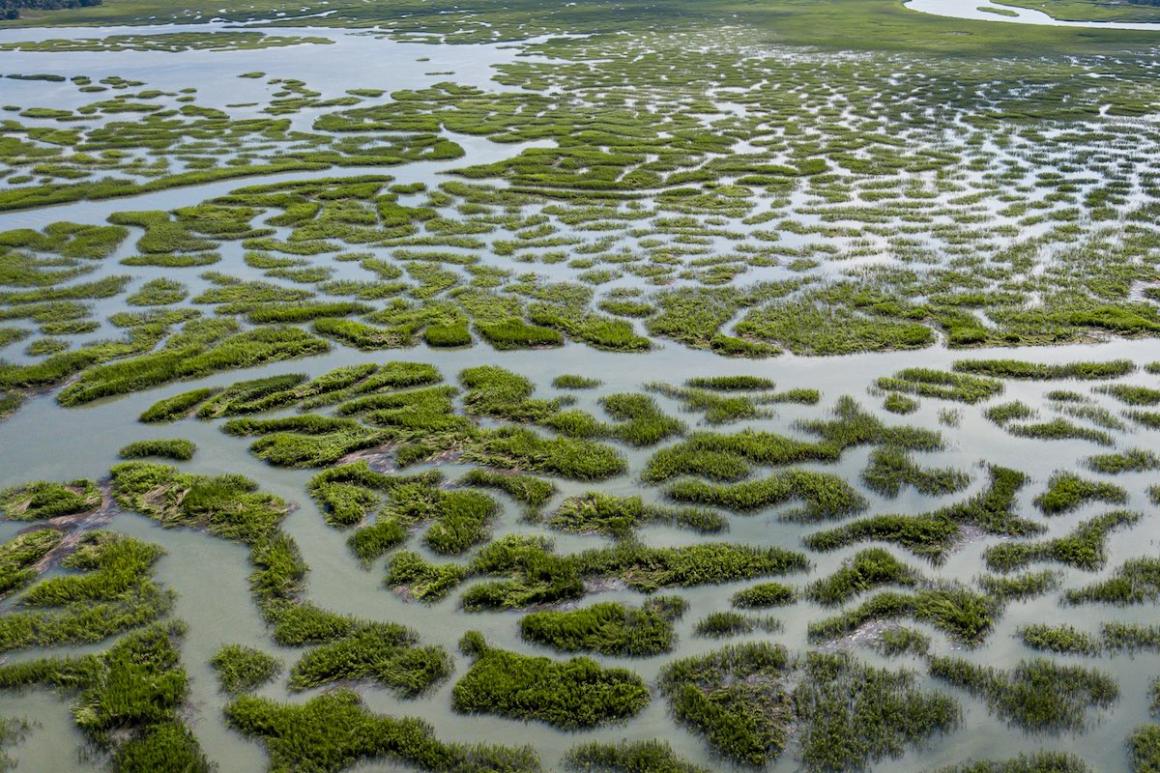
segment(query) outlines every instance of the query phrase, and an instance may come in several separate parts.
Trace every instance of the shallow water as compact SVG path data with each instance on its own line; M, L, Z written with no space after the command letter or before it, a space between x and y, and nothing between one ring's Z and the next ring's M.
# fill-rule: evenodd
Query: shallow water
M305 598L328 610L405 623L454 654L455 675L422 698L402 701L386 690L360 685L359 692L375 711L426 718L444 741L531 743L549 771L559 769L562 755L578 741L664 738L683 756L717 770L734 769L710 752L701 737L672 722L660 694L632 722L574 734L489 716L461 716L450 711L450 690L469 665L455 644L467 630L480 630L494 646L550 655L519 638L517 613L466 614L456 609L457 594L431 606L409 603L382 586L384 560L364 571L346 549L347 534L327 526L305 488L314 471L272 468L247 452L248 441L221 433L219 423L187 420L175 425L140 425L135 418L152 402L197 387L286 373L320 374L340 365L397 360L434 363L450 384L464 368L493 363L533 380L539 397L554 394L549 382L561 373L595 374L605 382L597 391L577 394L577 407L599 414L598 397L661 381L677 384L697 375L759 375L774 379L778 389L817 388L823 395L819 406L777 405L771 417L714 428L727 433L750 427L802 437L795 421L826 416L841 395L850 395L886 422L941 429L948 442L944 451L915 455L924 467L951 466L971 473L971 487L948 497L926 497L907 487L894 499L863 490L869 504L866 514L926 512L977 493L985 483L984 463L1014 467L1032 478L1019 497L1019 512L1033 515L1032 500L1056 469L1079 469L1082 458L1107 450L1086 441L1044 441L1014 437L983 417L983 408L924 398L917 412L903 418L884 412L874 380L911 366L947 369L958 359L1000 357L1042 362L1128 358L1140 364L1160 359L1160 344L1146 338L1057 347L953 352L943 348L819 358L788 355L756 361L730 360L668 341L646 354L615 354L572 344L554 350L498 352L483 344L457 352L419 348L368 353L337 346L326 356L216 374L196 381L175 383L74 409L62 409L49 394L34 397L0 427L0 487L36 479L104 478L123 444L140 439L182 436L197 443L198 453L180 469L204 474L241 473L296 506L283 527L296 540L310 569ZM170 91L198 82L200 103L220 106L267 97L268 84L235 77L248 69L301 79L330 97L354 87L419 88L445 79L498 91L492 67L515 60L519 50L509 46L443 46L397 42L329 29L274 29L271 34L318 34L337 43L250 51L162 53L0 53L3 71L127 76ZM174 615L190 624L182 660L192 679L190 723L207 754L224 771L260 770L265 760L262 747L226 728L210 656L225 643L249 644L293 662L300 650L274 646L249 595L244 547L187 530L169 530L131 512L116 515L109 527L166 548L155 577L179 593ZM974 757L1001 757L1042 748L1075 751L1099 771L1123 769L1125 733L1148 717L1146 678L1160 672L1160 654L1078 659L1116 676L1124 695L1083 733L1045 738L1015 731L989 713L983 703L956 691L966 713L960 730L879 765L882 770L920 771ZM114 211L185 207L245 186L289 180L377 174L436 187L453 168L498 161L549 141L502 145L472 136L453 136L468 155L455 161L290 173L0 214L0 230L66 221L100 224ZM1016 628L1031 622L1072 623L1087 631L1108 620L1149 622L1155 608L1065 608L1052 595L1010 605L983 647L965 651L926 625L936 655L954 652L978 663L1009 665L1031 654L1015 637ZM23 770L97 769L103 761L87 759L64 700L42 690L0 695L0 715L26 716L37 724L13 752ZM1109 535L1107 569L1094 573L1063 569L1063 588L1076 587L1107 575L1126 558L1155 554L1160 531L1146 492L1157 476L1130 472L1114 480L1130 492L1126 507L1150 514L1136 527ZM643 660L597 657L604 664L630 667L651 684L671 659L717 650L722 642L694 637L693 626L708 611L729 608L729 596L748 582L677 590L692 609L677 626L679 645L671 655ZM822 527L779 520L785 506L731 517L729 531L714 540L798 549L803 536ZM565 497L594 489L659 501L662 493L637 478L652 451L623 448L630 472L596 486L563 480L548 512ZM969 581L982 571L982 551L1000 540L989 536L962 544L941 567L927 566L900 550L895 551L930 578ZM5 102L73 108L89 100L68 85L4 80ZM832 612L803 601L775 613L785 630L739 638L783 643L796 652L807 650L806 625ZM602 537L564 535L522 522L517 504L501 496L505 507L493 533L549 533L563 552L606 544ZM156 33L173 27L0 31L0 41ZM1007 382L1002 400L1022 399L1050 417L1043 392L1060 387L1088 391L1089 382ZM834 463L801 466L831 472L857 486L871 449L855 447ZM885 659L851 639L827 646L850 648L867 662L914 668L924 689L937 687L918 658ZM787 578L795 586L828 575L863 545L811 556L812 572ZM654 546L691 544L705 539L674 527L647 527L640 540ZM215 269L251 280L262 275L242 262L241 245L228 242ZM1048 538L1068 533L1078 522L1109 508L1089 504L1077 513L1046 521ZM1114 434L1117 447L1158 448L1154 431L1134 427ZM83 282L123 271L116 261L135 253L137 232ZM263 696L300 702L321 691L290 695L281 680L259 691ZM697 429L707 428L672 400L657 398L663 410ZM563 263L533 267L551 280L571 279L575 273ZM584 599L639 601L639 594L614 588ZM750 271L746 280L786 278L785 266ZM95 301L98 318L122 309L122 298ZM165 268L138 268L135 283L171 275ZM209 284L187 270L180 277L194 296ZM520 269L512 260L484 251L482 264ZM795 190L786 212L815 206L807 195ZM807 247L814 236L785 232L785 245ZM949 407L959 412L958 426L940 426L940 410ZM610 286L644 288L646 280L626 275ZM816 273L835 276L850 263L822 263ZM721 103L720 113L744 117L744 103ZM321 110L307 109L292 118L307 128ZM788 772L798 767L789 753L769 769ZM1156 386L1156 377L1136 372L1124 382ZM941 0L914 0L915 10L955 5ZM447 462L438 466L453 479L468 466ZM995 226L1015 223L995 215L1000 203L986 201ZM342 279L353 266L322 258ZM393 763L362 763L359 770L396 770ZM801 212L795 219L810 224L823 222L817 212ZM714 238L708 252L728 250L729 239ZM100 651L95 647L58 649L61 654ZM88 338L104 338L115 332L108 324ZM1098 405L1119 409L1109 397L1095 395ZM16 524L0 524L5 538L18 531ZM1019 149L988 147L989 153L1014 154ZM21 361L15 344L4 355ZM17 653L13 662L41 653ZM433 557L412 539L411 548Z
M317 374L342 364L396 360L432 362L449 378L462 368L494 363L534 380L545 395L551 378L562 372L599 373L606 382L600 393L638 390L646 380L677 382L701 373L763 375L775 380L779 389L814 386L824 393L821 407L778 406L776 417L724 427L728 432L747 426L797 435L792 425L797 418L822 415L838 396L848 394L892 423L937 427L936 401L923 399L920 411L902 419L880 411L865 390L874 379L915 363L911 352L822 359L785 357L762 362L723 362L717 356L672 346L646 355L618 355L570 345L558 351L492 352L483 347L452 353L418 350L376 355L346 351L302 362L286 363L172 385L78 409L63 410L48 397L35 399L0 427L0 486L38 478L100 477L116 460L116 450L130 440L180 435L198 443L198 455L180 468L205 474L241 473L298 506L283 526L299 544L311 569L306 597L324 608L371 618L404 621L419 631L424 642L453 647L465 630L481 630L494 645L526 651L549 651L520 642L514 613L465 615L455 610L453 597L428 607L405 602L381 586L381 562L366 572L346 553L345 535L327 527L304 490L312 471L273 469L246 453L246 440L228 437L209 422L191 421L151 428L133 421L143 405L200 384L226 384L245 378L291 372ZM271 646L249 598L245 548L184 530L168 530L128 513L113 520L112 528L164 546L168 554L158 567L157 578L180 593L175 615L191 625L182 655L193 680L194 728L206 751L225 770L253 770L262 764L259 748L228 730L221 720L222 699L206 661L223 643L248 643L292 660L295 650ZM1073 467L1100 447L1080 441L1049 442L1011 437L981 417L981 407L963 407L960 427L942 429L950 441L946 451L919 455L923 466L951 466L972 472L971 488L950 497L927 497L905 491L895 500L865 492L871 504L867 512L919 513L974 494L984 482L980 462L1016 467L1033 478L1020 496L1024 513L1053 470ZM482 743L509 736L513 728L540 751L549 770L575 740L664 737L689 758L723 770L696 736L672 727L659 697L631 724L578 734L558 732L540 724L519 725L494 717L465 717L449 712L449 693L455 677L425 697L405 702L374 688L362 691L374 710L425 717L446 737ZM1145 684L1135 677L1160 669L1159 655L1101 657L1096 664L1121 680L1124 696L1087 734L1053 739L1052 748L1073 750L1109 771L1122 759L1122 735L1147 704ZM972 699L963 699L968 709L962 730L889 764L892 770L919 771L972 756L1038 749L1039 741L1012 732ZM1031 622L1070 623L1089 630L1082 617L1090 611L1059 608L1050 597L1011 605L983 648L964 652L936 635L934 652L955 652L979 663L1006 663L1026 652L1013 636L1018 626ZM56 705L37 692L34 701L0 695L0 714L8 707L38 717L41 725L15 753L29 769L52 769L63 756L61 745L45 739L63 733L79 742ZM775 508L754 515L730 517L730 531L716 539L793 548L811 527L777 521ZM678 625L679 645L673 657L709 652L721 644L693 637L691 628L703 611L728 608L728 596L748 582L680 590L693 609ZM999 355L1038 361L1153 357L1158 349L1150 340L1085 346L1004 351ZM806 648L805 625L825 611L805 601L774 615L785 624L784 632L739 638L782 642L795 651ZM1154 552L1160 527L1148 520L1129 532L1114 532L1109 541L1109 568L1132 556ZM966 579L978 571L981 552L995 537L963 545L942 567L921 567L931 577ZM1003 398L1038 403L1044 390L1080 386L1070 382L1009 383ZM630 473L599 486L604 492L627 494L640 490L634 479L649 453L629 450ZM1127 508L1149 510L1145 488L1156 480L1151 474L1126 474L1115 480L1131 492ZM837 464L804 466L834 472L855 483L869 449L852 449ZM815 566L807 577L789 576L791 582L826 576L860 546L811 556ZM646 528L640 535L648 545L673 545L702 541L693 534L670 528ZM642 660L597 657L602 663L631 667L651 682L670 656ZM1049 521L1048 537L1064 533L1102 508L1090 505L1078 513ZM1149 622L1148 609L1102 610L1098 619ZM511 502L494 534L528 530ZM945 367L963 355L935 349L921 354L924 367ZM602 538L555 536L561 551L601 545ZM1095 574L1065 569L1064 588L1090 582ZM300 701L317 690L292 698L276 685L261 690L262 695ZM634 600L636 593L614 591L589 597L593 600ZM559 498L593 488L563 481ZM859 647L859 656L873 662L891 663ZM796 765L787 757L771 769L792 771ZM1131 444L1149 445L1147 431L1138 431ZM661 401L667 413L681 415L675 403ZM456 655L456 673L463 674L468 662ZM450 478L462 467L443 465ZM580 407L587 408L595 395L585 395ZM386 763L366 769L395 769ZM970 357L995 355L981 350Z
M986 0L906 0L904 5L911 10L943 16L966 19L1053 26L1154 31L1160 31L1160 22L1129 22L1069 21L1056 19L1044 12L1031 9L999 4ZM997 13L980 10L982 8L991 8L1002 13Z

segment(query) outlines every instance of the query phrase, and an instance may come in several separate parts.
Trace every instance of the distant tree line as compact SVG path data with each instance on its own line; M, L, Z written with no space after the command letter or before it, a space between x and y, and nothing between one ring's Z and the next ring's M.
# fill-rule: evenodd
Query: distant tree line
M96 6L101 4L103 0L0 0L0 18L9 19L19 19L21 9L53 10Z
M1160 0L1128 0L1129 3L1139 5L1156 6L1160 6Z

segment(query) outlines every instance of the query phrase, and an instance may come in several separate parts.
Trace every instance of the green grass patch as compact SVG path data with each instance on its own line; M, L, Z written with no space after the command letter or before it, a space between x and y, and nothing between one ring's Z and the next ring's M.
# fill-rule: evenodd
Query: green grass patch
M251 691L273 680L282 671L282 664L277 658L254 648L236 644L222 646L209 661L217 674L221 690L232 695Z
M974 664L960 658L940 657L930 658L930 671L933 676L983 699L994 714L1028 731L1050 732L1077 731L1084 727L1088 710L1108 707L1118 699L1119 689L1115 680L1099 671L1078 666L1062 666L1042 658L1022 661L1009 671Z
M187 461L193 458L197 446L191 441L184 439L153 439L133 442L119 449L118 456L122 459L136 459L150 457L155 457L183 461Z
M456 682L452 694L452 704L455 711L462 713L486 713L514 719L538 720L562 729L586 728L627 719L639 713L649 703L649 693L641 678L627 669L601 667L591 659L580 657L564 661L528 656L488 646L479 632L468 632L461 641L460 649L474 661L467 673Z

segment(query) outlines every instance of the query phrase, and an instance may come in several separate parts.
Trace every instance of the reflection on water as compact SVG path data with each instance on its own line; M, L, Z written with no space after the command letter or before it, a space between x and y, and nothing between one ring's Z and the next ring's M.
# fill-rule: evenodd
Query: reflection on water
M966 19L1014 23L1087 28L1160 31L1160 23L1150 22L1100 22L1068 21L1056 19L1041 11L995 3L990 0L908 0L903 4L911 10L943 16ZM982 8L993 9L990 13Z

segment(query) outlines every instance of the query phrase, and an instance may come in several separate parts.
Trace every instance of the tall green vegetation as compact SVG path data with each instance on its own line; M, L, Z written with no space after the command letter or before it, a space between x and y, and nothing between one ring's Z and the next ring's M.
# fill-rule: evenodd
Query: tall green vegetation
M452 695L454 710L465 713L486 713L518 719L539 720L560 728L583 728L633 717L649 703L649 692L640 677L625 669L603 668L593 661L583 657L560 661L544 657L532 657L488 646L479 632L469 632L460 643L460 649L474 661L469 671L456 682Z

